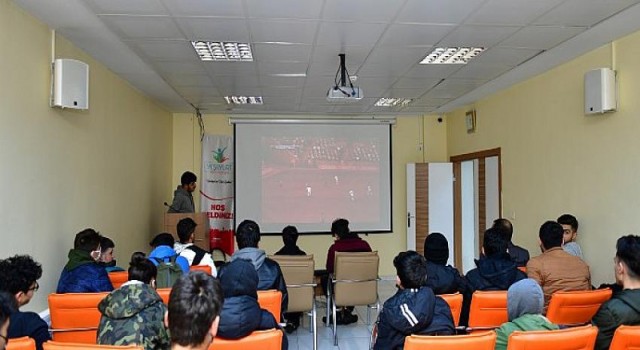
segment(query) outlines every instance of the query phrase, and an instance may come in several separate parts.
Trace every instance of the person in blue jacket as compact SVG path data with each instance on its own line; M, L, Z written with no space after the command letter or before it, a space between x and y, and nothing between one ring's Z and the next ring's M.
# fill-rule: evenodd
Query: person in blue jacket
M57 293L78 293L109 292L114 289L108 277L106 270L98 262L101 252L100 241L101 235L93 229L88 228L76 234L74 242L74 248L69 251L68 257L69 259L62 272L57 287Z
M159 259L164 262L169 262L173 256L175 259L176 265L177 263L186 275L189 271L190 266L187 259L181 256L179 256L173 248L175 241L174 237L168 232L157 234L150 243L150 246L154 248L150 253L148 257L157 267Z

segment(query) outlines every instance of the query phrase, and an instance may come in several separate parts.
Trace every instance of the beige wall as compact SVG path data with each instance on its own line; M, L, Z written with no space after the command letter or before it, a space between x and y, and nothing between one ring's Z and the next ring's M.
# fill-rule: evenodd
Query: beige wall
M59 36L57 42L57 57L80 59L90 65L90 111L61 110L49 108L51 38L49 29L10 1L0 0L0 165L0 182L4 187L0 202L0 258L19 253L30 254L43 265L44 273L40 283L41 288L26 309L39 311L46 308L46 295L54 290L75 234L83 228L93 227L116 241L116 256L120 265L126 266L131 253L136 250L147 250L149 236L160 228L163 200L170 200L171 158L172 116L104 67Z
M595 285L613 280L612 265L616 239L623 234L638 234L640 226L637 204L640 192L637 182L640 171L640 136L639 100L640 82L640 32L614 42L614 46L607 45L523 83L474 104L477 114L477 133L469 135L465 132L464 119L465 108L456 111L447 116L449 124L447 139L449 156L496 147L502 147L503 214L514 222L514 241L527 247L534 256L538 254L538 228L546 220L554 220L561 214L567 212L576 215L580 223L579 238L586 260L590 264ZM619 76L620 106L618 112L606 115L584 116L583 111L583 75L590 69L610 66L614 64Z
M372 235L364 238L371 244L373 249L380 252L381 260L380 275L395 275L391 260L397 253L406 249L406 163L427 161L446 161L447 156L446 141L446 122L438 123L436 115L424 117L399 117L396 125L392 127L393 189L393 233ZM173 175L174 183L178 185L180 176L184 170L192 170L197 174L201 174L201 146L199 140L199 128L194 116L189 114L174 114L173 143ZM317 268L324 268L327 250L333 239L328 235L302 236L299 240L299 246L309 254L315 254ZM233 127L229 125L227 116L219 115L204 115L205 130L208 134L233 135ZM260 246L269 253L273 253L282 246L281 237L264 237ZM418 147L421 142L425 142L422 153Z

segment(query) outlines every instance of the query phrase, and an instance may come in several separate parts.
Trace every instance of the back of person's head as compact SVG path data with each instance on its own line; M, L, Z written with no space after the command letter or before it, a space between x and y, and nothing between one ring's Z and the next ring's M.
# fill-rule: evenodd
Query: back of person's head
M294 226L287 226L282 230L282 235L283 243L288 246L292 246L296 245L299 236L297 228Z
M251 261L243 259L236 259L224 265L224 268L221 268L219 274L219 278L224 297L227 298L238 296L250 296L257 299L257 292L259 280L259 277L257 272Z
M403 288L419 288L425 285L427 280L426 269L426 262L425 258L415 251L400 252L394 259L393 264L396 269L397 275Z
M155 248L159 246L166 246L173 247L175 240L173 236L169 233L164 232L166 233L161 233L155 236L150 243L149 243L151 247Z
M0 291L0 328L4 328L10 318L10 315L17 311L17 306L16 302L15 297L8 292L4 291ZM6 346L6 338L5 341Z
M561 247L563 242L563 230L562 226L558 223L554 221L547 221L540 227L539 234L539 238L545 251L546 250L556 247Z
M90 252L97 250L100 245L101 236L98 232L90 228L88 228L83 230L76 234L74 242L74 249Z
M499 218L499 219L494 220L493 225L492 227L497 229L502 233L504 237L507 242L511 242L513 234L513 228L512 223L508 220L503 218Z
M433 232L428 235L425 239L424 246L424 255L427 261L432 262L439 265L446 265L449 258L449 249L448 242L445 236L441 233L437 232Z
M177 280L171 291L168 306L168 323L172 344L188 347L193 347L210 343L216 333L223 301L223 294L219 281L210 275L200 271L193 271Z
M564 214L559 217L558 216L557 222L561 225L570 225L573 230L574 231L578 231L578 227L579 225L578 221L576 217L570 214Z
M541 287L535 280L526 278L513 284L508 288L507 295L507 302L508 320L511 321L526 314L542 314L544 305L544 295Z
M507 242L504 237L504 236L500 230L496 228L491 228L485 231L483 241L483 251L485 256L489 257L507 253Z
M27 255L16 255L0 261L0 290L8 292L14 296L20 292L27 294L32 286L42 275L42 268L40 264L33 260L31 256Z
M115 244L114 243L110 238L103 236L101 236L100 240L100 244L101 252L104 253L109 249L111 248L111 249L115 248Z
M141 252L134 252L132 255L128 271L128 280L130 281L135 280L140 281L146 284L151 284L151 281L156 279L157 275L157 267L148 259L146 257L145 253Z
M634 235L629 235L618 238L616 245L616 258L626 266L626 270L629 277L635 280L640 279L640 236Z
M193 173L189 171L185 171L181 176L181 185L183 186L188 185L197 181L197 176Z
M181 243L188 243L191 236L194 232L197 225L193 219L189 218L184 218L179 221L177 225L177 234L179 239Z
M249 247L253 248L257 248L261 237L259 225L255 221L249 220L243 220L238 226L236 232L236 241L239 249L241 249Z
M336 236L340 239L355 237L357 236L357 235L351 232L349 228L349 223L348 219L340 218L335 220L332 223L331 230L332 234Z

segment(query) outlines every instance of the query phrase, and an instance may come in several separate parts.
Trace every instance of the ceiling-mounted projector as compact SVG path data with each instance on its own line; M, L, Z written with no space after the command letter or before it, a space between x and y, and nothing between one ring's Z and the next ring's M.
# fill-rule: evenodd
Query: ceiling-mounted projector
M340 60L340 65L334 81L334 85L330 87L327 93L327 100L330 102L351 102L361 100L363 97L363 93L362 89L352 84L351 79L348 79L348 73L346 69L346 54L339 54ZM340 78L338 82L338 74L340 74Z

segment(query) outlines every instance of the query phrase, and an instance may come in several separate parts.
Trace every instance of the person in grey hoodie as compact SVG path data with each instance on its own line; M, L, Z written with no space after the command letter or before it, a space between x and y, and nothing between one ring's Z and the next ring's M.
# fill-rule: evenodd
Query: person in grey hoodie
M282 313L286 312L288 305L288 295L285 281L282 272L278 263L271 259L267 258L264 250L258 248L258 244L260 240L260 229L257 223L251 220L245 220L238 225L236 232L236 240L239 250L234 253L230 260L232 262L238 259L250 260L258 274L259 279L258 290L265 290L274 289L279 290L282 294ZM282 314L279 320L282 321Z
M542 314L544 306L544 295L542 289L534 279L523 279L511 285L507 292L507 309L509 322L504 323L501 327L496 330L497 338L495 348L497 350L506 350L509 336L512 332L517 331L550 330L558 329L558 326L553 324L545 317Z
M168 213L195 213L195 206L192 194L195 191L196 187L197 176L191 172L187 171L182 174L181 179L181 185L177 187L174 193L174 198L172 204L169 206Z

